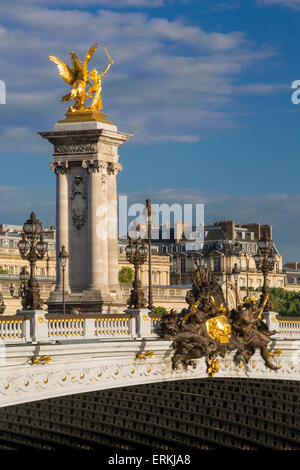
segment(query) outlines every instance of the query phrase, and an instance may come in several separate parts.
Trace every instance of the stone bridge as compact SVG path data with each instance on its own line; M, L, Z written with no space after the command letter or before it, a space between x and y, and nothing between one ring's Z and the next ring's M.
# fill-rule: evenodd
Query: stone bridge
M212 449L228 447L247 449L271 448L300 449L299 429L300 425L300 321L293 319L277 320L273 312L266 314L266 321L278 330L272 343L273 361L281 368L275 372L266 368L258 353L248 363L234 363L232 354L221 360L220 370L213 377L208 374L205 358L200 359L186 369L173 370L171 360L173 352L171 342L160 339L157 333L159 315L151 314L146 310L126 311L120 315L112 314L77 316L48 314L43 311L4 317L0 321L0 448L37 448L54 449L65 447L96 449L100 447L127 449L138 449L144 447L173 450L179 447L190 449Z

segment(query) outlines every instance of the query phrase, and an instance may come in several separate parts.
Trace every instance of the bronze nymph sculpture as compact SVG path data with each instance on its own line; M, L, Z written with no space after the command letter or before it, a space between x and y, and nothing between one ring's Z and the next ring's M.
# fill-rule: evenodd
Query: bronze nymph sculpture
M188 312L183 316L175 314L164 315L160 327L160 335L163 339L172 340L175 351L172 359L173 367L194 365L194 359L205 357L207 361L208 372L212 377L220 368L219 357L224 358L227 352L235 351L235 362L242 360L247 364L258 348L266 366L273 370L279 369L270 360L270 353L268 349L270 338L276 331L270 331L261 318L262 313L268 299L268 293L264 293L259 300L251 298L246 298L241 306L228 312L224 306L223 292L218 283L214 281L212 274L205 268L199 267L193 277L193 288L187 294L186 299L189 304Z

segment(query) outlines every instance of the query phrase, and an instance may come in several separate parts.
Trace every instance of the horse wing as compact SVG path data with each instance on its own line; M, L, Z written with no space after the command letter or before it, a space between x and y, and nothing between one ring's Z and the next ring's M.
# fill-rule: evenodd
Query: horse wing
M87 79L88 74L87 69L87 65L88 63L91 59L98 46L98 44L96 43L90 48L86 55L85 59L83 63L82 70L83 80L86 81Z
M72 86L73 86L75 80L75 76L73 72L68 65L56 57L54 56L49 56L49 59L55 63L61 76L66 83Z

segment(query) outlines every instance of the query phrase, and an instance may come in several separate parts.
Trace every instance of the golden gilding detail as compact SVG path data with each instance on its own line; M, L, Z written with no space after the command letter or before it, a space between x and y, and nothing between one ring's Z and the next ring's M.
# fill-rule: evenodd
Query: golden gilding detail
M220 367L220 363L219 359L212 359L207 361L208 365L208 368L207 373L213 378L215 373L216 374L219 371Z
M33 364L40 364L51 363L51 357L49 355L45 355L40 357L35 357L31 358L32 365Z
M276 349L272 351L270 351L268 352L269 356L280 356L278 357L282 356L282 350L280 349Z
M141 359L148 357L152 359L155 355L153 350L148 350L150 351L146 351L142 353L138 353L136 356L136 358Z
M84 113L95 114L92 119L105 121L105 115L99 111L102 109L102 79L114 62L111 58L106 48L103 46L105 52L109 60L109 62L105 69L100 74L95 68L89 73L87 67L99 44L94 44L87 53L83 62L79 60L75 52L70 52L72 63L72 69L61 60L54 56L49 56L49 59L56 64L60 75L67 84L71 86L71 91L66 95L61 98L62 103L74 100L74 104L67 109L67 120L86 120ZM87 106L87 97L92 99L90 107ZM91 87L86 91L87 84Z
M230 338L231 330L231 326L228 321L227 317L224 315L220 315L209 319L205 322L207 332L210 337L220 342L221 343L228 343Z

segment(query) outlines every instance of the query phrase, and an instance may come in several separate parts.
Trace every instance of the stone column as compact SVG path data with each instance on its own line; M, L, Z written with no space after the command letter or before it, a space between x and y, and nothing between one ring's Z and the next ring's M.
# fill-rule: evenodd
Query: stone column
M50 168L54 170L56 174L56 251L56 284L55 291L62 291L62 272L58 255L63 244L69 253L69 231L68 208L68 187L67 174L68 162L63 162L50 162ZM69 264L68 261L65 270L65 290L69 292Z
M90 276L88 290L104 290L108 288L107 231L107 218L109 218L107 200L107 167L106 163L97 160L93 161L83 161L81 165L89 171L89 198L88 221L89 268Z
M107 194L108 210L109 210L107 219L108 231L108 280L110 288L113 289L117 287L119 283L118 276L119 269L118 260L118 230L117 207L117 192L116 177L118 172L122 170L121 164L117 163L108 163L108 175L107 177L108 181Z
M125 303L118 282L117 202L116 175L121 166L118 162L118 147L130 138L130 135L119 132L114 124L93 118L86 121L76 120L74 115L72 119L56 123L53 132L43 132L39 134L54 145L54 162L51 167L57 172L57 245L58 253L63 243L69 252L68 273L70 292L67 298L67 311L77 308L84 313L100 311L108 313L123 310ZM51 294L48 302L49 312L61 312L61 291L62 283L59 263L57 263L57 282L56 291ZM62 163L68 161L68 172L61 171Z

